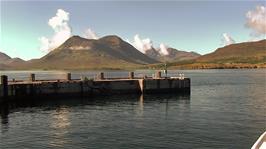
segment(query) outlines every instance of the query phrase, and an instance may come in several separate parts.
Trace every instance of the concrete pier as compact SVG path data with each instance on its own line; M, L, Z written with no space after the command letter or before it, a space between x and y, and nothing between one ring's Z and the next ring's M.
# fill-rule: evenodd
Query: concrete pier
M103 72L98 74L97 79L93 80L71 79L71 74L69 73L66 74L66 79L58 80L35 80L35 74L30 74L31 77L29 81L12 81L8 82L8 76L1 76L0 101L11 99L22 98L56 96L88 96L101 95L124 94L145 94L168 93L185 93L190 94L190 78L168 77L162 77L159 71L154 78L148 77L142 78L138 78L134 76L134 72L130 72L128 78L105 78Z

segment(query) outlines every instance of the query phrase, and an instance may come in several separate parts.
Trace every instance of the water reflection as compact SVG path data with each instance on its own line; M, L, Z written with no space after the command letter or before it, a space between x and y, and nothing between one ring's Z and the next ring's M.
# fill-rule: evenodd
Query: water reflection
M144 105L143 101L144 103L144 98L143 93L141 96L140 94L138 105L139 105L138 108L138 114L137 112L138 116L143 116Z
M9 122L9 118L8 113L9 115L9 110L8 106L0 105L0 110L1 124L2 128L1 126L1 133L3 133L7 131L9 126L8 127Z
M145 103L148 104L158 104L158 103L165 109L163 109L165 116L166 120L168 116L168 113L171 113L171 110L178 109L183 109L190 110L190 108L191 96L188 94L161 94L159 95L144 95L143 100L144 101L143 106L144 108ZM179 114L178 112L178 115L182 114L181 110ZM155 105L151 105L154 107L155 107Z
M69 111L67 107L61 107L57 108L54 112L51 113L52 118L52 122L51 127L55 129L62 129L66 128L70 125L69 116Z
M190 100L190 95L162 94L157 94L155 95L124 95L104 97L82 98L73 98L51 99L47 99L45 100L41 99L21 100L9 102L10 103L0 104L0 111L1 125L3 129L8 130L8 124L13 122L9 119L9 114L15 111L20 111L25 112L25 109L32 108L31 112L35 113L39 113L41 111L48 111L48 112L52 111L51 116L51 128L58 130L60 130L59 134L55 134L58 138L66 132L63 131L67 131L67 129L71 124L69 117L70 109L74 107L81 106L102 107L107 106L111 106L116 105L118 109L121 106L127 105L131 105L133 110L135 110L137 115L141 117L144 115L145 109L145 105L152 107L155 105L161 105L165 104L165 117L167 117L168 113L172 106L176 108L189 108Z
M9 108L7 106L1 105L0 108L1 112L0 110L1 121L1 125L2 123L3 125L8 123L8 118Z
M71 123L69 117L69 109L66 107L59 107L51 113L51 117L52 117L50 121L51 121L51 126L49 127L53 128L50 130L52 130L50 134L52 134L53 139L50 141L50 145L54 147L62 147L69 141L66 139L66 135L68 132L68 128L70 127Z

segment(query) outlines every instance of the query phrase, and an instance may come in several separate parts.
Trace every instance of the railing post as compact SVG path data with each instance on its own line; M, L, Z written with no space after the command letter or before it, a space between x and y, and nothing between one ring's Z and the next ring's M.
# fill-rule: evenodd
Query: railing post
M33 82L34 80L35 82L35 74L31 73L29 79L29 80Z
M66 76L66 80L70 81L71 79L71 73L67 73Z
M8 76L4 75L2 75L1 78L2 92L3 92L2 97L7 98L8 96Z
M157 71L156 74L156 78L161 78L161 71Z
M104 79L104 73L102 72L100 72L97 77L97 79L102 80Z
M129 79L134 79L134 72L129 72Z

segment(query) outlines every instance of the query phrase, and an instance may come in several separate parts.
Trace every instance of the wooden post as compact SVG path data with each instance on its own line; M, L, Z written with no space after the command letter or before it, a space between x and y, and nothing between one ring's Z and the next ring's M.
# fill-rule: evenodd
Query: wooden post
M71 73L67 73L66 76L66 80L70 81L71 79Z
M129 79L134 79L134 72L129 72Z
M156 78L161 78L161 71L157 71L156 74Z
M8 76L4 75L2 75L1 78L2 92L3 92L2 97L7 98L8 96Z
M29 80L33 82L34 80L35 82L35 74L31 73L33 74L30 74Z
M104 73L102 72L100 72L97 77L99 80L103 80L104 78Z

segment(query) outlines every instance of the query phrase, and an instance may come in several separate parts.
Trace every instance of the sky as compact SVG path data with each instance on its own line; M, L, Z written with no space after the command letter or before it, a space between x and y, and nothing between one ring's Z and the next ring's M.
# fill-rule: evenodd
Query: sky
M234 43L265 39L266 28L265 1L257 1L253 0L247 1L207 1L191 1L124 1L83 1L52 1L48 0L44 1L6 1L0 0L1 16L0 22L1 28L0 51L5 53L12 57L19 57L25 60L40 58L61 44L68 38L73 35L78 35L86 38L95 39L108 35L117 35L134 46L144 53L147 47L172 47L179 50L190 51L194 51L203 54L209 53L220 47Z

